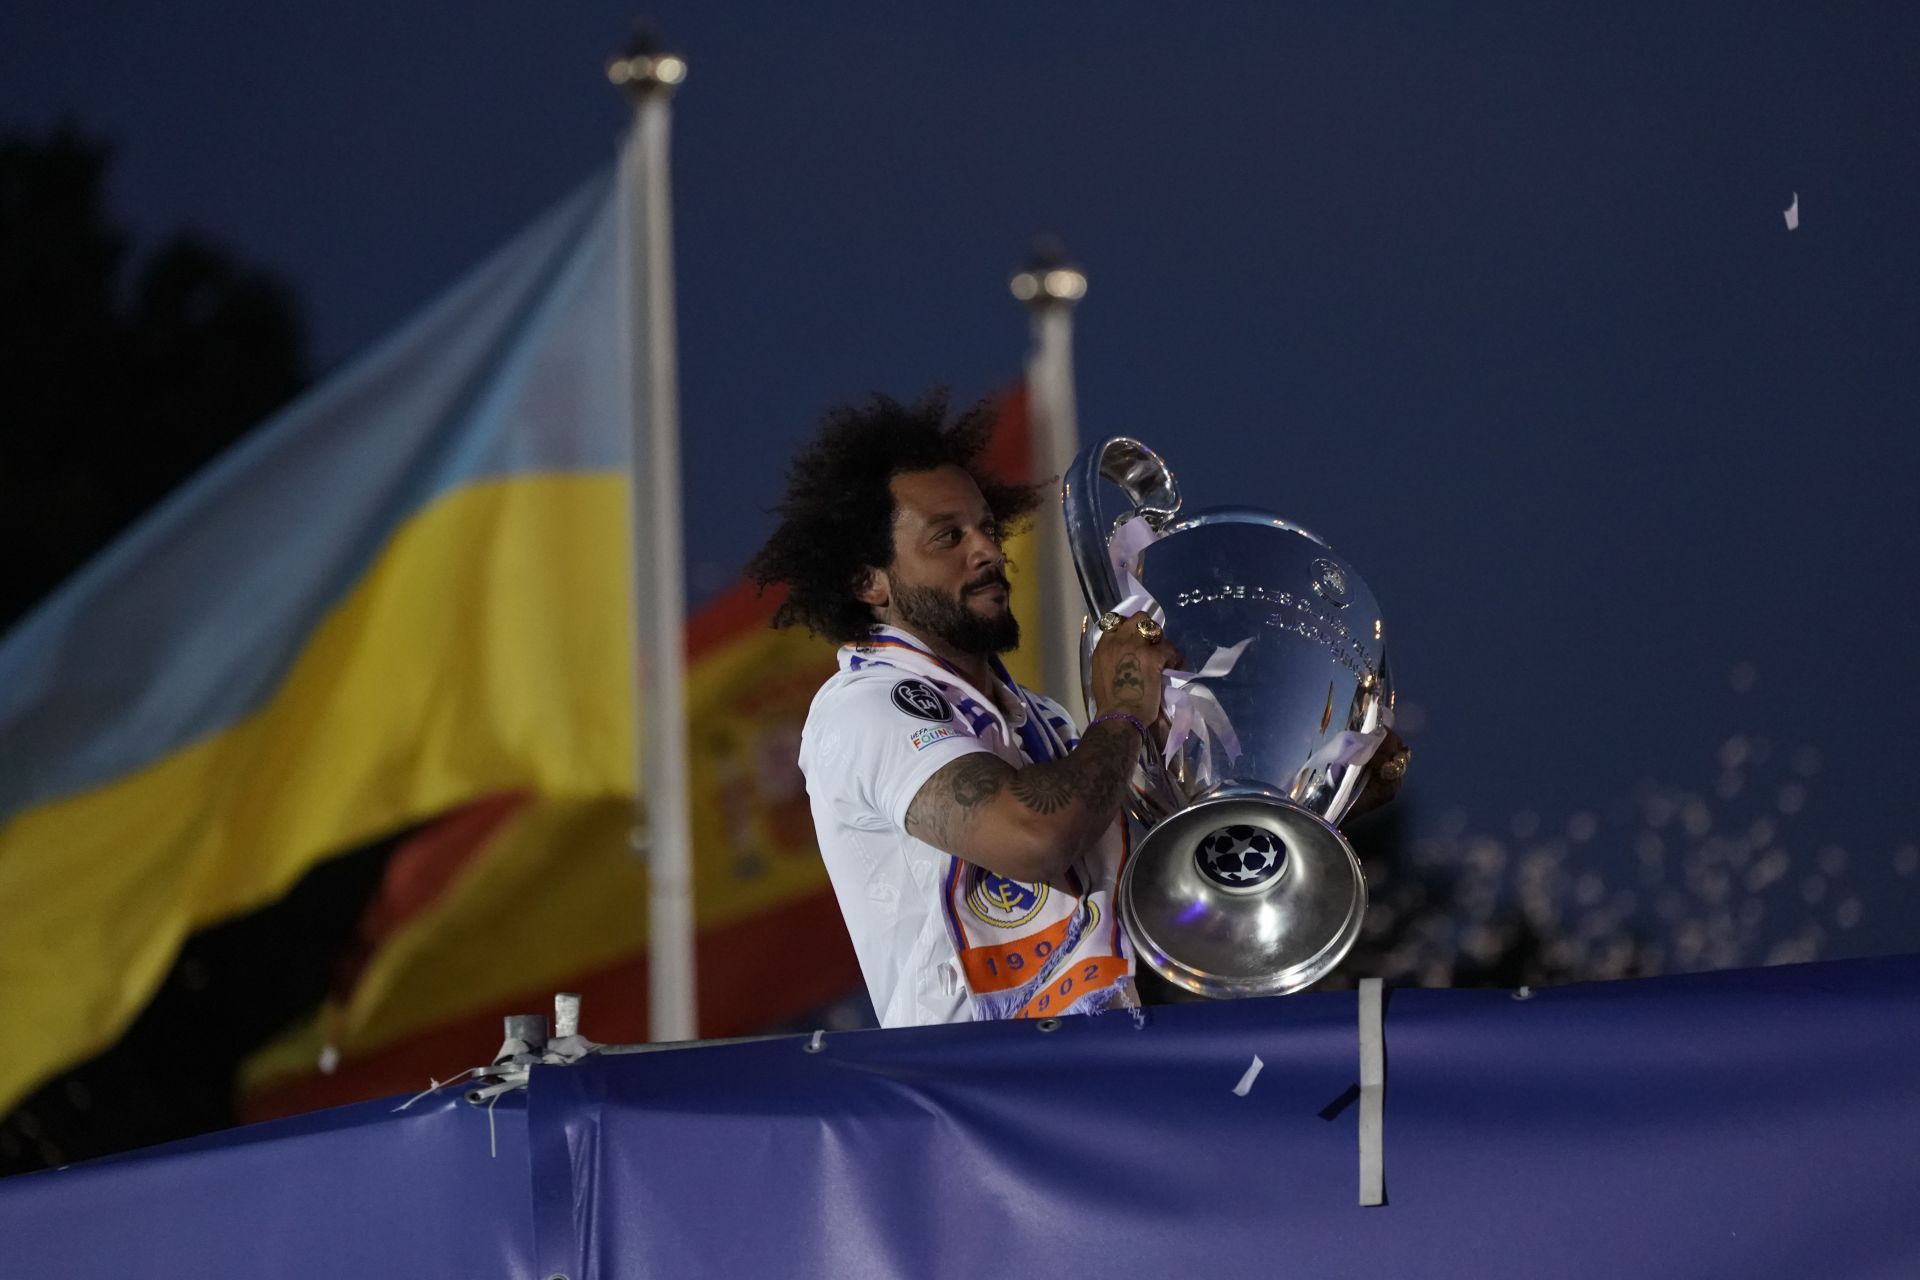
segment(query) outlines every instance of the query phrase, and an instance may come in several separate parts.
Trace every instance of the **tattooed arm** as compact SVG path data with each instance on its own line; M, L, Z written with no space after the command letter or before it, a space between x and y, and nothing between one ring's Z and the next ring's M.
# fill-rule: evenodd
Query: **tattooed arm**
M907 830L915 837L994 873L1029 882L1047 880L1058 874L1095 843L1120 813L1122 798L1143 740L1133 725L1121 719L1093 725L1067 758L1016 768L988 752L974 752L940 769L920 788L906 815ZM1179 659L1166 645L1147 645L1129 620L1102 639L1094 654L1093 682L1096 709L1130 714L1143 724L1152 724L1159 714L1161 670Z

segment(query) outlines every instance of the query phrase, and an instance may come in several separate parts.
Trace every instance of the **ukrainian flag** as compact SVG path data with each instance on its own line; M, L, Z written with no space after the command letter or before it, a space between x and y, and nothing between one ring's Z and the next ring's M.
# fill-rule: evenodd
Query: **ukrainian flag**
M634 792L628 489L633 377L616 180L610 172L587 183L382 345L265 424L133 530L0 642L0 1005L19 1034L0 1058L0 1113L60 1068L110 1044L148 1001L189 932L275 901L319 861L491 796L528 794L576 813L622 813ZM571 834L541 829L515 837L553 849Z

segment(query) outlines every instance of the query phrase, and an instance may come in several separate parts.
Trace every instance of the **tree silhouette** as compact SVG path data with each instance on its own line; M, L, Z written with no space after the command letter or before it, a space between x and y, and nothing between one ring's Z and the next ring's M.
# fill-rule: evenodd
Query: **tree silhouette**
M306 382L303 325L289 287L201 235L174 234L138 262L129 264L129 236L111 218L103 201L110 149L69 125L43 136L0 135L0 546L0 634L168 492L300 390ZM233 1064L324 992L330 968L382 865L388 846L379 844L320 868L287 897L292 906L232 921L191 938L150 1006L115 1046L50 1081L0 1121L0 1175L183 1136L233 1122Z
M40 137L14 133L0 137L0 406L0 538L10 551L0 564L0 630L4 630L155 502L306 385L305 336L293 294L279 279L193 232L174 234L137 264L129 265L128 236L112 219L103 200L111 150L69 124Z

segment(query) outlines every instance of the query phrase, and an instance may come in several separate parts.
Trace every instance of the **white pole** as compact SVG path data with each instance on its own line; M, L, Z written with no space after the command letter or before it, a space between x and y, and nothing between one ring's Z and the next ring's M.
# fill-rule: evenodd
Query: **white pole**
M1059 477L1063 477L1079 448L1072 355L1072 310L1087 288L1085 274L1067 263L1059 246L1043 242L1025 269L1011 279L1011 291L1030 308L1031 344L1027 376L1031 438L1036 474L1054 477L1054 487L1035 516L1037 624L1042 639L1041 666L1044 691L1084 719L1079 668L1081 621L1085 611L1071 559L1058 496Z
M669 156L669 100L687 67L679 56L643 48L611 64L609 78L627 90L635 105L635 121L620 155L624 277L628 284L630 399L633 446L632 520L636 654L637 821L643 824L649 900L649 1038L654 1041L690 1040L697 1036L687 733L684 693L685 610Z

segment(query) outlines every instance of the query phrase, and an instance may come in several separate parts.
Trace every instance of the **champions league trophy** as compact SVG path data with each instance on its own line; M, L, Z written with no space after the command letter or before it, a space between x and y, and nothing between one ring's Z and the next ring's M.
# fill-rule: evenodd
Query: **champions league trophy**
M1176 479L1157 455L1139 441L1119 436L1081 452L1062 485L1068 541L1092 618L1150 610L1191 670L1166 672L1163 697L1164 751L1143 751L1133 779L1130 810L1148 831L1128 860L1118 888L1118 912L1140 958L1178 987L1211 998L1285 993L1307 986L1332 970L1357 938L1367 898L1358 857L1335 827L1360 793L1391 720L1392 697L1379 606L1361 578L1316 535L1275 515L1245 507L1217 508L1181 519ZM1119 489L1128 507L1109 520L1099 504L1103 479ZM1092 649L1101 632L1086 627L1082 678L1090 681Z

